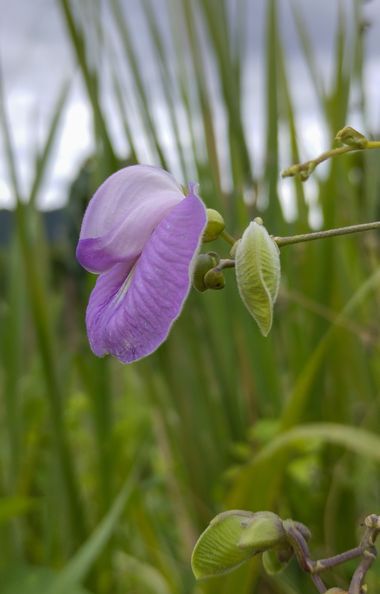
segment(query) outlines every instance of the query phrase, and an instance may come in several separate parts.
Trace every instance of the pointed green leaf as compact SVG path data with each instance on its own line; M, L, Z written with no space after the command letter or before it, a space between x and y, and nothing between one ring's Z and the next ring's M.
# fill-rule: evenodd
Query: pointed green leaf
M267 336L272 326L273 314L273 306L277 297L281 274L279 252L278 247L260 221L254 221L249 224L236 248L235 266L237 282L241 298L258 325L263 335Z
M227 573L237 567L257 553L261 552L284 536L284 532L280 518L270 512L261 512L255 513L239 510L232 510L220 514L213 519L210 524L197 541L192 556L192 568L196 579L202 579Z

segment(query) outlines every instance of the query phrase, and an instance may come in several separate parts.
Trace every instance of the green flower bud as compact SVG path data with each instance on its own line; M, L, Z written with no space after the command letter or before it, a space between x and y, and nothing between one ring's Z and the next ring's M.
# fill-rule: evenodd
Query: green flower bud
M368 143L368 139L362 134L350 126L346 126L338 132L335 138L336 141L340 142L345 145L360 149L365 149Z
M225 223L223 218L221 214L217 211L213 209L206 209L207 219L207 224L203 234L202 242L208 242L216 240L225 228Z
M224 288L225 284L225 280L223 272L214 268L206 273L203 280L207 290L208 289L219 290Z
M303 182L307 181L312 173L316 167L316 163L312 161L310 161L304 166L299 168L299 172L298 172L300 180Z
M214 268L218 264L220 257L214 252L210 252L206 254L199 254L196 259L193 271L192 280L193 287L200 292L206 291L209 287L205 283L204 279L207 272Z
M229 255L232 257L230 258L235 258L236 252L238 245L241 240L239 238L232 246L230 250Z
M262 552L280 543L285 541L285 533L281 520L277 515L270 512L261 512L253 513L241 510L233 510L217 515L197 541L192 556L192 568L196 579L202 579L227 573L240 565L254 555Z
M261 550L261 551L271 547L283 541L285 536L285 532L282 521L279 516L271 512L259 512L255 514L255 519L247 528L239 541L239 546L243 547L250 547L254 546Z
M281 274L280 269L280 260L278 247L265 228L260 222L254 221L249 224L237 246L235 260L235 269L238 288L241 298L258 325L262 334L267 336L271 328L273 316L273 308L278 292Z
M298 176L302 182L306 181L314 170L317 164L313 161L309 161L303 164L295 164L286 169L282 174L282 177L291 177Z

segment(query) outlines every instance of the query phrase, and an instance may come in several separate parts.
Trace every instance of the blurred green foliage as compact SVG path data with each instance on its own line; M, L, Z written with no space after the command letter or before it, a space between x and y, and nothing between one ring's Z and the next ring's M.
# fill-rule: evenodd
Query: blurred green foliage
M231 270L224 291L191 295L167 342L152 356L128 368L111 359L97 360L90 351L84 329L84 308L94 280L82 272L74 261L75 235L85 203L97 185L123 162L116 154L102 99L105 85L111 85L121 129L129 147L129 162L139 162L140 150L129 102L131 89L137 98L137 112L154 163L167 167L171 157L131 32L135 22L121 0L110 0L112 35L96 4L57 0L92 110L97 150L72 188L68 210L73 232L58 257L47 244L36 203L45 177L69 89L65 86L57 101L46 142L35 163L35 176L27 196L22 195L2 90L2 130L16 203L16 226L11 245L1 259L0 346L1 350L0 467L0 594L148 594L229 594L314 592L313 586L293 563L279 578L265 576L256 560L223 577L197 585L190 569L191 550L198 536L215 514L227 508L270 510L306 523L314 533L310 544L315 557L331 555L356 544L360 519L378 510L380 501L380 398L380 344L378 316L380 302L379 237L376 233L284 248L282 252L282 282L271 335L264 339L240 301ZM141 3L155 61L151 64L163 94L167 121L184 181L195 175L207 206L221 210L232 233L239 235L254 216L262 216L269 231L279 236L309 230L310 204L305 187L297 180L291 182L297 206L296 220L286 222L278 194L280 130L291 162L299 161L302 132L298 128L276 0L266 1L265 64L266 153L263 173L252 160L246 139L256 132L247 128L242 113L246 2L237 2L238 26L231 29L225 3L220 0L166 0L166 11L158 19L153 0ZM354 2L355 26L347 32L342 8L336 33L333 83L325 87L302 16L302 2L293 4L296 28L325 127L332 138L347 122L353 88L361 90L361 107L366 117L363 85L364 33L361 1ZM380 174L378 153L349 155L331 162L325 175L313 174L317 185L316 202L324 228L374 220L379 212ZM226 122L224 145L229 168L226 172L217 138L210 80L203 55L205 46L213 63ZM349 564L328 577L332 585L345 585L354 567ZM380 565L375 565L369 577L370 593L380 586ZM259 189L260 199L247 205L243 197ZM221 172L233 181L229 190ZM115 60L115 38L120 52Z

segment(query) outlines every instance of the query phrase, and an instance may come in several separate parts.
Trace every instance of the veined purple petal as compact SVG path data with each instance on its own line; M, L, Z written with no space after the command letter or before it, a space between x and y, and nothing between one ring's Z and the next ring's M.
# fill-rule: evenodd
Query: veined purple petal
M159 168L146 165L136 165L122 169L111 176L100 186L89 203L83 219L77 251L77 258L83 267L92 272L104 272L117 263L126 261L131 262L136 260L153 230L168 211L185 198L179 185L170 174Z
M139 359L151 353L165 340L173 323L180 313L190 288L192 262L197 251L206 222L206 215L203 203L191 189L189 195L172 209L159 223L146 243L142 253L132 270L131 265L116 264L109 272L101 274L91 295L86 316L87 330L91 346L96 355L101 356L110 353L126 363Z

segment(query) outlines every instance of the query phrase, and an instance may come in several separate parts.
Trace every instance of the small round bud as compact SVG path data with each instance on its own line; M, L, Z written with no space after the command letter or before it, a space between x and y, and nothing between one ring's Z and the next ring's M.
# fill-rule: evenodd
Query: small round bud
M223 218L221 214L217 211L213 209L206 209L207 219L207 224L203 234L202 242L208 242L216 240L225 228L225 223Z
M359 149L365 149L368 143L368 139L362 134L353 128L348 126L340 130L337 134L335 138L338 142L340 142L345 145L353 147Z
M311 161L304 166L299 168L299 177L302 182L303 182L307 181L314 170L316 166L315 162Z
M206 291L210 287L207 287L204 281L205 275L219 263L219 256L215 252L211 252L206 254L200 254L197 256L193 272L192 283L194 288L200 292Z
M373 529L380 530L380 516L373 514L371 514L365 518L364 523L367 528L371 528Z
M224 288L225 284L225 279L222 271L214 268L209 270L204 277L204 283L207 289L219 290Z

